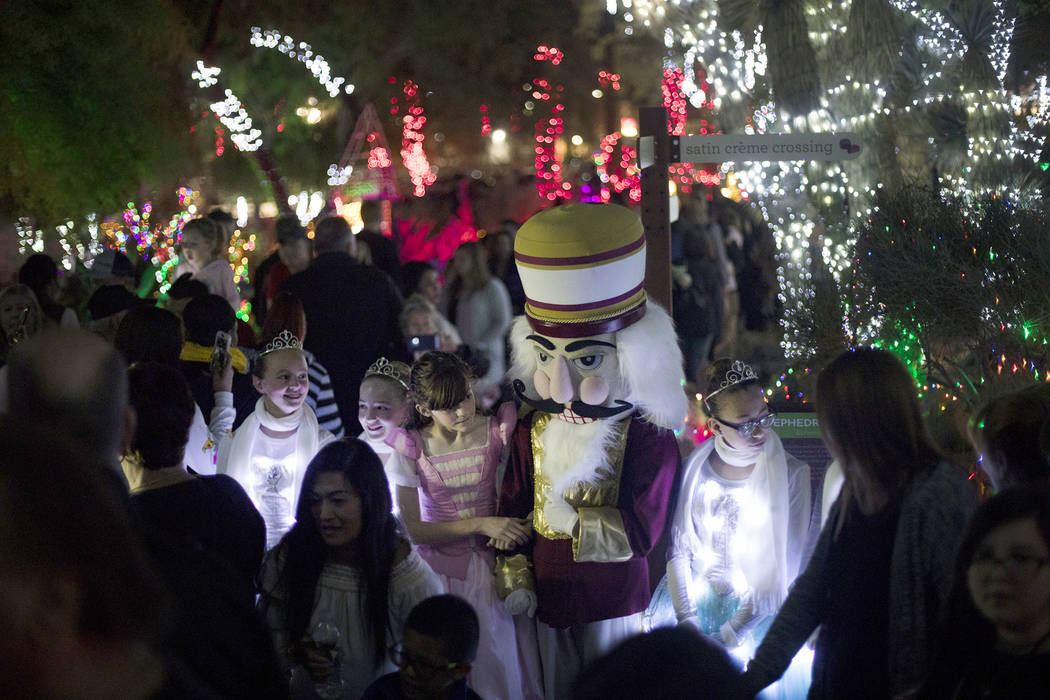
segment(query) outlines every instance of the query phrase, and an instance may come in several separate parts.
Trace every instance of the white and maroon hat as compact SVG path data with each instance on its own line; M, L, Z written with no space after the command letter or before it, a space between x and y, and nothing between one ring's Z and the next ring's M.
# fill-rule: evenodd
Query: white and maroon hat
M646 246L643 227L638 215L621 206L610 204L570 204L545 210L533 216L522 225L515 238L515 259L526 297L525 312L531 326L537 332L551 337L573 338L617 331L636 322L645 314L646 294L644 287Z

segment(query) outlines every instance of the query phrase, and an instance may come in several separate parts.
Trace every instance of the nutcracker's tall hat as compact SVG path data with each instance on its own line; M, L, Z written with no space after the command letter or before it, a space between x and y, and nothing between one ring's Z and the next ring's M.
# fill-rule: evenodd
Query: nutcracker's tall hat
M576 338L618 331L643 318L646 310L646 293L644 289L646 247L643 227L639 217L625 207L609 204L570 204L542 211L532 217L521 226L515 238L515 258L526 298L525 313L533 330L543 335L560 338Z

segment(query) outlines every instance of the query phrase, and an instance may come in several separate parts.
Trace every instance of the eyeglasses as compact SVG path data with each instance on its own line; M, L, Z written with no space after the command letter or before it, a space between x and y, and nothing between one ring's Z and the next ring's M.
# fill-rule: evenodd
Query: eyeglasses
M984 573L989 573L996 567L1001 565L1006 572L1011 576L1018 579L1031 579L1041 568L1050 564L1050 558L1017 553L1011 554L1004 558L1000 558L987 551L978 551L971 560L970 567Z
M757 428L767 429L771 428L775 421L777 414L771 411L760 418L742 423L733 423L720 418L715 418L721 423L735 429L745 438L750 438Z
M400 644L394 644L389 649L390 657L394 664L400 668L412 667L420 676L429 678L443 672L450 672L461 665L457 663L435 664L408 653L402 648Z

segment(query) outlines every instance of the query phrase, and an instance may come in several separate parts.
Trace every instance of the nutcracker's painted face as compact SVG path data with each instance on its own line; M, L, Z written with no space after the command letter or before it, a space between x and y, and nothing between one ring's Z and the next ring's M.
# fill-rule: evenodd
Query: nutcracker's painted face
M515 389L523 401L542 411L559 414L564 420L575 423L585 423L617 415L634 407L621 399L625 395L614 334L603 334L578 338L553 338L533 333L525 337L534 356L536 368L533 375L533 384L540 400L531 399L524 395L524 383L515 381Z

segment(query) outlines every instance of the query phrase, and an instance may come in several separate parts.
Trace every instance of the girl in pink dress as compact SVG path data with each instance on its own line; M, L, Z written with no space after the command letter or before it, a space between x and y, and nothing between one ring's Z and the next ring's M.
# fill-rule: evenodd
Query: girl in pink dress
M468 680L470 687L487 700L540 697L537 668L531 663L520 663L514 621L496 595L493 571L496 557L493 546L512 548L525 542L531 534L531 523L524 519L495 517L497 498L497 474L503 449L516 420L512 403L501 406L498 417L486 417L477 413L470 370L455 354L429 351L414 364L410 377L411 400L415 403L414 429L400 434L392 441L398 454L389 464L388 475L396 484L402 519L421 554L443 581L448 591L469 600L479 617L481 631L479 649Z

